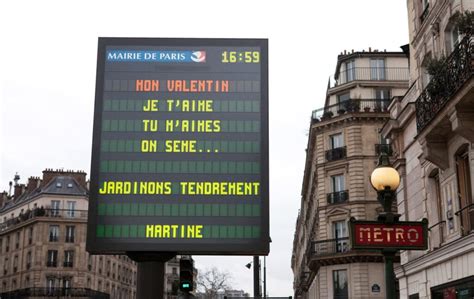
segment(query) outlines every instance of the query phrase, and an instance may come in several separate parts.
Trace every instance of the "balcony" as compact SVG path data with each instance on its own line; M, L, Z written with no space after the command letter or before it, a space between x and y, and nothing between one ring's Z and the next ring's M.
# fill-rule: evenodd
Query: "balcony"
M387 112L391 100L385 99L349 99L349 100L317 109L312 112L312 123L324 121L333 117L339 115L347 113L376 113Z
M383 262L383 257L380 250L358 250L356 251L351 249L349 237L340 238L316 241L311 242L310 252L308 256L308 267L313 271L317 272L320 267L331 265L355 263Z
M329 193L327 195L327 203L330 204L336 204L343 203L348 201L349 195L348 190L343 190L345 191L341 191Z
M375 152L377 156L381 154L381 153L385 153L389 156L392 156L393 153L392 148L390 144L375 144Z
M27 210L23 213L16 217L7 220L0 224L0 233L7 230L22 224L30 220L35 219L41 218L41 217L65 219L70 220L87 220L87 210L76 210L72 211L68 209L54 209L36 208L32 210Z
M34 288L28 288L15 290L13 291L0 293L0 298L12 298L49 297L63 298L64 297L82 298L109 299L110 295L109 294L93 290L86 288L44 288L36 287Z
M332 149L326 151L326 160L329 161L333 161L342 159L346 157L346 147L344 146L345 147L340 147Z
M409 81L409 69L401 67L356 67L341 72L337 74L337 79L336 86L337 86L355 81Z
M445 71L432 77L430 82L417 99L415 104L416 110L417 129L419 133L425 129L437 116L440 112L467 81L473 77L474 71L474 37L466 36L446 60L446 67ZM466 100L470 97L466 95Z

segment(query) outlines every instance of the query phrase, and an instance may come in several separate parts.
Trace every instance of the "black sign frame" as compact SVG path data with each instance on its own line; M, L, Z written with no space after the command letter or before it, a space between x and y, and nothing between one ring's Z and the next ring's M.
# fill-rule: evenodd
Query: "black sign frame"
M207 255L268 255L270 239L269 234L269 130L268 125L269 121L268 108L268 39L215 39L183 38L99 38L98 47L94 116L92 148L91 171L86 249L90 254L119 254L145 252L172 252L178 254ZM186 244L185 248L180 244L172 244L173 240L168 244L160 244L130 243L125 247L101 241L96 236L98 209L97 202L99 186L99 161L100 150L103 102L106 46L162 46L185 47L260 47L260 72L261 76L260 87L261 100L260 109L260 118L261 122L260 129L261 138L260 151L260 168L261 178L260 182L261 210L260 225L261 229L260 238L251 247L246 244L238 244L230 242L223 244Z
M426 250L428 247L428 219L424 218L420 221L397 221L392 223L388 223L379 221L357 220L352 216L349 222L350 228L349 226L351 244L351 248L356 250L373 249L389 250L393 249L398 250ZM356 244L355 239L355 224L373 224L390 226L391 225L404 225L408 226L413 225L418 226L422 226L423 237L423 245L419 246L384 246L383 244L373 245L360 245Z

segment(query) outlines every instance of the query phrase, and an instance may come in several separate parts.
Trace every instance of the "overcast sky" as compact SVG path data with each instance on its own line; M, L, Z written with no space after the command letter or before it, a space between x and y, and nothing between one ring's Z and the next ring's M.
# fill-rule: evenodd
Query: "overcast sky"
M290 267L290 262L295 222L300 204L301 185L311 110L323 106L328 78L334 73L337 56L342 50L383 49L399 52L401 45L408 43L406 1L395 0L281 1L242 0L238 1L161 1L55 1L3 1L0 5L1 53L0 128L0 191L8 189L8 183L18 171L24 184L29 176L40 176L44 168L59 168L90 171L93 111L98 37L166 37L269 38L270 132L270 161L271 251L267 261L267 291L272 296L291 296L293 276ZM252 271L244 267L252 257L196 257L197 268L216 267L231 272L234 278L234 288L252 292Z

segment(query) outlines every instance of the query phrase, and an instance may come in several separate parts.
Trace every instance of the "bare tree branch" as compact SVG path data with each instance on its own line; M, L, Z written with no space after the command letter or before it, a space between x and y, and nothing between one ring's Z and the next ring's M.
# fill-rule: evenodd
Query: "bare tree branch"
M217 298L217 292L222 291L231 290L232 276L229 272L225 271L220 271L215 267L212 268L198 271L197 284L199 291L204 294L206 299L212 299Z

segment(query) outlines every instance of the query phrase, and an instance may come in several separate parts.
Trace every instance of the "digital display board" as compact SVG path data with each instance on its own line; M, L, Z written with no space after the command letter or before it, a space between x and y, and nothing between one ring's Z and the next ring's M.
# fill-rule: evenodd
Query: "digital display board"
M99 38L94 120L87 244L87 250L92 253L113 254L129 252L171 252L179 254L264 255L269 253L268 77L268 41L264 39L177 39Z

